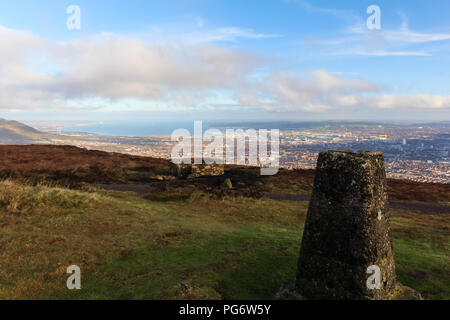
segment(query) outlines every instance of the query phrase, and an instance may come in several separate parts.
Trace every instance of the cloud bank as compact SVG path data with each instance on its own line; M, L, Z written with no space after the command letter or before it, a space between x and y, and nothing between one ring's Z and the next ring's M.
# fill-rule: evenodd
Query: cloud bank
M322 113L330 111L380 109L417 110L450 109L450 96L426 94L395 95L386 93L384 86L359 78L349 78L322 70L312 70L309 74L298 75L284 71L271 71L266 77L254 77L259 68L266 67L268 59L257 54L219 46L212 41L186 41L158 44L110 33L104 33L70 42L52 43L32 33L0 27L0 109L11 111L18 110L89 109L99 106L91 101L100 101L102 105L127 101L127 106L133 109L133 101L138 102L140 108L147 103L159 103L163 106L173 105L189 109L204 105L211 111L216 106L231 105L260 112L299 112ZM212 31L213 39L219 34L222 40L232 41L238 37L258 38L277 37L237 28L229 28ZM219 92L234 98L224 101L213 101ZM422 37L412 33L410 41L420 41ZM379 51L378 55L388 54Z
M140 40L122 37L114 34L102 34L71 42L53 44L33 34L0 27L0 109L17 109L58 108L63 107L64 101L89 98L118 99L128 98L154 100L166 99L178 91L201 91L219 88L228 89L238 86L257 66L260 59L257 55L236 50L232 50L212 45L180 45L176 44L163 46L151 45Z

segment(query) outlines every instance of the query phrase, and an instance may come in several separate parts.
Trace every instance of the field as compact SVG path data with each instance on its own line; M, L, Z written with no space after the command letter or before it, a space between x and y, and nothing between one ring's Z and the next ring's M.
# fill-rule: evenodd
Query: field
M145 182L149 180L150 176L168 167L168 160L146 157L139 157L115 153L109 153L101 151L90 150L69 146L41 145L0 145L0 179L8 178L24 180L28 182L50 182L73 187L85 183L108 183L112 182L123 183L132 181L139 182Z
M313 171L283 172L262 182L252 178L252 171L240 168L230 168L226 174L232 178L234 191L213 187L219 181L155 181L152 175L165 173L163 160L100 153L92 160L87 160L92 154L84 150L69 149L84 158L64 164L53 161L41 146L42 157L49 157L46 164L32 166L40 157L30 158L26 164L17 164L0 184L0 299L272 299L282 283L294 277L308 202L267 199L258 195L262 192L306 194L311 190ZM395 209L391 211L397 274L402 283L417 290L427 299L450 299L450 215L443 213L430 213L423 210L403 210ZM426 203L449 203L448 186L420 184ZM138 181L145 182L147 176L151 192L134 192L105 190L97 184L109 182L117 186L122 180L132 187ZM68 290L66 268L74 264L81 266L82 290ZM390 193L397 200L413 200L401 190L407 190L409 183L398 181L396 185L390 182ZM104 173L115 171L122 173L110 179L88 174L98 162L102 159ZM65 186L74 172L79 179L76 186ZM65 153L67 149L53 149L53 155L58 152ZM8 154L7 147L0 147L0 153ZM13 164L15 155L9 152L9 161ZM8 167L4 161L0 167L5 173ZM83 175L77 169L80 165L84 167ZM40 179L32 179L37 172ZM220 194L211 190L223 190ZM65 172L61 176L54 172ZM57 168L49 167L52 162Z

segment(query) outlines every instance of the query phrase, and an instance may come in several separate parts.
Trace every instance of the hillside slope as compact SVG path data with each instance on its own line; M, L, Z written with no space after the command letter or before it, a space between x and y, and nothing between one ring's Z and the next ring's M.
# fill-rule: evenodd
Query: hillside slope
M0 299L249 299L273 299L281 284L295 276L301 236L309 203L226 196L220 199L205 193L197 191L184 198L149 197L130 192L107 191L89 188L78 190L42 186L29 186L10 181L0 182ZM393 209L391 222L398 279L404 284L416 289L427 299L449 299L450 247L450 215L423 214ZM82 273L82 290L66 290L66 268L72 264L79 265Z
M168 160L145 157L141 157L115 153L111 153L68 146L42 145L0 145L0 179L10 178L38 182L49 182L72 186L77 186L81 183L121 183L131 181L148 181L151 175L167 169L169 164Z
M314 170L281 170L276 176L261 177L257 168L226 166L225 176L190 179L168 179L168 160L88 150L69 146L0 146L0 196L0 299L230 299L272 299L282 283L295 276L301 236L308 206L307 197L311 190L314 177ZM419 291L425 298L450 299L449 265L450 215L392 208L392 229L398 277L401 282ZM420 201L450 203L449 185L412 183L400 180L389 180L390 197L398 200L409 199L420 191ZM80 266L82 273L82 290L68 291L66 267L74 264ZM263 198L266 192L302 196L302 201L290 201ZM225 177L232 181L232 190L223 186ZM106 191L107 187L124 191Z
M0 144L26 144L33 143L37 141L37 139L45 137L45 134L35 129L17 121L7 120L0 118Z

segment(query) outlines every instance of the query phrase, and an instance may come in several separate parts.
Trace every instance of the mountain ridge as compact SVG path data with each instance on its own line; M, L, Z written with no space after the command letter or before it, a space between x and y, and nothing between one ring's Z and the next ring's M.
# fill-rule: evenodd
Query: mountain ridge
M9 120L0 118L0 144L27 144L37 142L37 139L46 135L44 133L22 123L14 120Z

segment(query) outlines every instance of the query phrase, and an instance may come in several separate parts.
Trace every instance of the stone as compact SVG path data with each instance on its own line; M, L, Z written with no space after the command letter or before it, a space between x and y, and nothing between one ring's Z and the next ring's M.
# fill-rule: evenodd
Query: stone
M282 284L275 296L275 300L306 300L296 289L296 279L294 278ZM394 293L390 298L390 300L424 300L422 296L418 292L411 288L403 285L397 281L397 284Z
M170 162L169 167L169 171L171 175L176 176L181 176L182 174L181 170L181 166L172 162Z
M224 165L216 164L217 163L209 164L204 163L200 164L183 164L177 165L179 164L170 163L169 170L171 175L178 177L184 177L189 179L204 176L219 176L224 174Z
M396 278L387 197L386 176L382 152L358 152L328 151L320 153L317 164L314 186L308 210L300 252L295 289L298 294L307 299L329 299L380 300L393 298L396 288ZM368 285L375 267L380 269L379 288Z
M223 186L227 189L232 189L233 187L231 180L228 178L224 180Z

